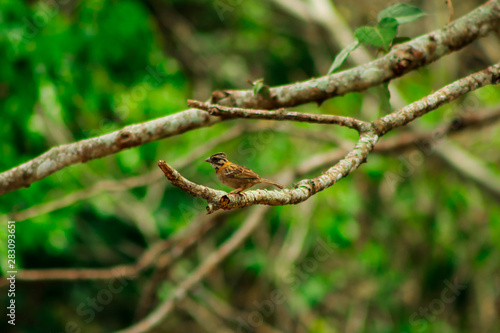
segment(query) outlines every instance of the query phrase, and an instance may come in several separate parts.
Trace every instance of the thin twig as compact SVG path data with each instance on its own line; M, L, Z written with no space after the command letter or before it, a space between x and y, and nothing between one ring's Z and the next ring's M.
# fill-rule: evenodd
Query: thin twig
M450 24L453 20L454 11L453 7L452 0L445 0L445 2L448 8L449 12L449 22Z
M240 228L224 243L214 252L209 255L185 280L178 284L171 296L164 300L157 308L141 321L116 333L131 333L146 332L161 323L166 316L173 310L177 301L185 298L189 290L200 281L238 247L242 244L245 239L258 227L264 216L270 207L263 206L259 206L252 212Z
M260 110L229 107L192 100L188 100L188 106L200 109L206 111L213 116L220 116L224 118L235 118L258 119L274 120L278 121L282 120L313 123L322 124L335 124L357 130L359 132L370 128L368 123L354 118L335 115L306 113L289 111L285 109L271 110Z

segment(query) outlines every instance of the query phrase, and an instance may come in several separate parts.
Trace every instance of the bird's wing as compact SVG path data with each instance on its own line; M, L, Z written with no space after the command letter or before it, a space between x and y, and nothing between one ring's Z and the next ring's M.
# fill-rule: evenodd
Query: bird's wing
M260 178L256 173L249 169L243 166L236 164L232 163L226 167L221 171L223 171L225 176L230 178L239 179L258 179Z

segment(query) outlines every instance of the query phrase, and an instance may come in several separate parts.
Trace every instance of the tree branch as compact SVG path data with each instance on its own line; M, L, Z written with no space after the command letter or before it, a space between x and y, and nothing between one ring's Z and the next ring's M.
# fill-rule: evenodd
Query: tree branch
M469 92L490 84L496 84L500 82L500 62L485 69L458 80L419 100L397 111L376 120L372 123L378 135L382 136L389 131L395 128L403 126L417 118L422 116L429 112L462 96Z
M454 119L447 124L436 129L429 133L424 133L420 134L416 133L405 133L399 136L377 143L373 153L379 153L386 154L395 153L406 150L417 144L422 147L434 144L437 141L443 138L460 132L469 129L479 128L485 126L490 125L500 120L500 108L481 111L468 110L461 112L463 114Z
M262 206L256 208L249 216L240 228L214 252L209 255L188 277L179 284L171 295L166 299L151 313L141 321L123 330L118 331L117 333L133 333L146 332L161 323L166 316L173 310L176 302L186 297L187 293L193 286L199 282L228 256L258 227L269 207Z
M197 108L206 111L213 116L220 116L224 118L266 119L267 120L283 120L321 124L335 124L357 130L358 132L365 131L370 129L370 124L366 122L350 117L346 117L342 116L325 114L316 114L296 112L292 112L282 108L274 111L266 110L245 109L241 108L229 107L192 100L188 100L188 106Z
M8 214L9 219L18 222L25 220L69 206L81 200L85 200L89 198L106 192L117 191L124 191L129 189L154 183L162 178L156 167L153 170L142 175L123 179L113 180L103 180L98 182L83 189L76 191L58 199L33 206L21 211ZM246 132L256 131L256 128L245 128L242 126L236 126L219 136L195 148L186 155L176 160L176 165L181 169L188 166L212 149L220 144L231 140ZM0 219L5 216L0 215Z
M194 109L191 109L143 123L127 126L117 131L100 136L52 148L45 153L27 162L0 174L0 195L8 193L30 185L70 165L91 160L113 154L125 149L142 145L164 138L182 133L197 128L209 126L223 120L220 118L210 117L207 113Z
M213 94L211 102L219 105L256 109L275 109L300 105L310 102L320 102L333 97L343 95L350 92L361 91L388 81L433 62L446 55L462 48L497 28L500 15L500 0L491 0L473 11L449 24L443 28L421 36L410 41L393 47L389 53L378 59L354 68L318 78L296 83L270 88L268 96L262 95L255 96L253 90L234 90L218 91Z
M491 0L473 11L443 28L396 46L384 57L360 66L341 72L297 83L271 88L268 96L254 94L253 90L241 90L215 91L212 96L212 103L243 108L264 109L275 109L313 102L320 103L326 99L356 91L361 91L395 78L432 62L447 54L459 50L479 38L486 35L497 27L500 14L500 0ZM147 122L128 126L118 131L97 137L55 147L43 154L27 162L0 174L0 196L30 185L70 165L110 155L127 148L138 146L194 129L209 126L221 121L221 118L211 118L205 113L190 109L168 116Z
M448 124L429 133L407 133L378 142L372 153L390 154L406 150L416 145L420 146L432 146L444 137L469 129L478 128L492 124L500 119L500 108L478 112L473 110L462 112L463 115L452 120ZM135 267L139 266L143 267L152 265L153 260L147 260L148 264L122 265L100 269L54 269L38 270L24 269L18 274L18 279L26 281L93 279L110 279L118 277L132 277L140 273ZM213 226L213 218L202 224L201 228L187 237L178 237L181 239L177 245L153 261L157 268L164 268L169 265ZM300 176L328 165L342 158L348 152L343 149L336 149L331 151L311 157L297 168L295 175ZM145 252L142 257L151 255ZM138 262L144 262L143 258Z
M463 112L464 114L454 119L447 124L436 129L428 133L403 133L399 136L383 139L376 144L373 153L384 154L392 154L404 151L414 147L421 149L423 147L431 147L440 142L441 139L447 136L455 134L468 129L481 128L479 127L490 125L500 120L500 108L478 112L473 110ZM326 167L339 160L347 153L348 149L334 149L314 156L301 163L297 168L296 175L303 175L315 170Z
M278 191L271 191L259 190L249 191L239 194L228 195L224 192L212 189L192 182L181 176L179 172L163 161L159 161L158 164L170 182L191 195L205 199L208 203L207 210L209 214L219 209L228 210L258 204L269 205L273 206L295 204L305 201L314 194L331 186L357 168L360 164L364 162L381 136L393 129L407 124L413 120L471 91L489 84L497 84L500 80L500 64L497 64L458 80L431 94L395 112L378 119L369 124L363 122L359 140L352 150L340 161L320 176L313 179L305 179L294 185L294 189L286 189ZM257 115L266 119L276 119L271 117L267 117L265 111L239 110L233 108L233 115L252 116ZM231 109L202 105L212 110L226 110L221 112L232 112ZM283 113L271 113L275 117ZM310 117L306 113L304 117Z
M238 194L228 195L226 192L212 189L192 182L183 177L180 173L169 165L164 161L159 161L158 165L170 182L191 195L203 198L208 201L207 212L209 214L219 209L228 210L258 204L269 205L273 206L282 205L297 204L306 200L313 195L331 186L357 168L366 158L378 139L377 135L373 133L362 133L357 144L343 159L320 176L313 179L309 179L303 180L294 185L294 189L286 189L277 191L257 190L249 191Z

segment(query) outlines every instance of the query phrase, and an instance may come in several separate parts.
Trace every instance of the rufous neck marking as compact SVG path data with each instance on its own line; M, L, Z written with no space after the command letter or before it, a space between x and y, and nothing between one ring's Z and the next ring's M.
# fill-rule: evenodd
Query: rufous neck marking
M218 174L221 169L228 164L232 162L226 161L228 162L226 162L220 167L216 170L216 174Z

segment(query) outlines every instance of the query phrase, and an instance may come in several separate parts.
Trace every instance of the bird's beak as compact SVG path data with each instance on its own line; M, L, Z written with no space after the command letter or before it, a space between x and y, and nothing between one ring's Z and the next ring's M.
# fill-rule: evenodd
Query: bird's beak
M210 162L210 157L204 160L206 162Z

